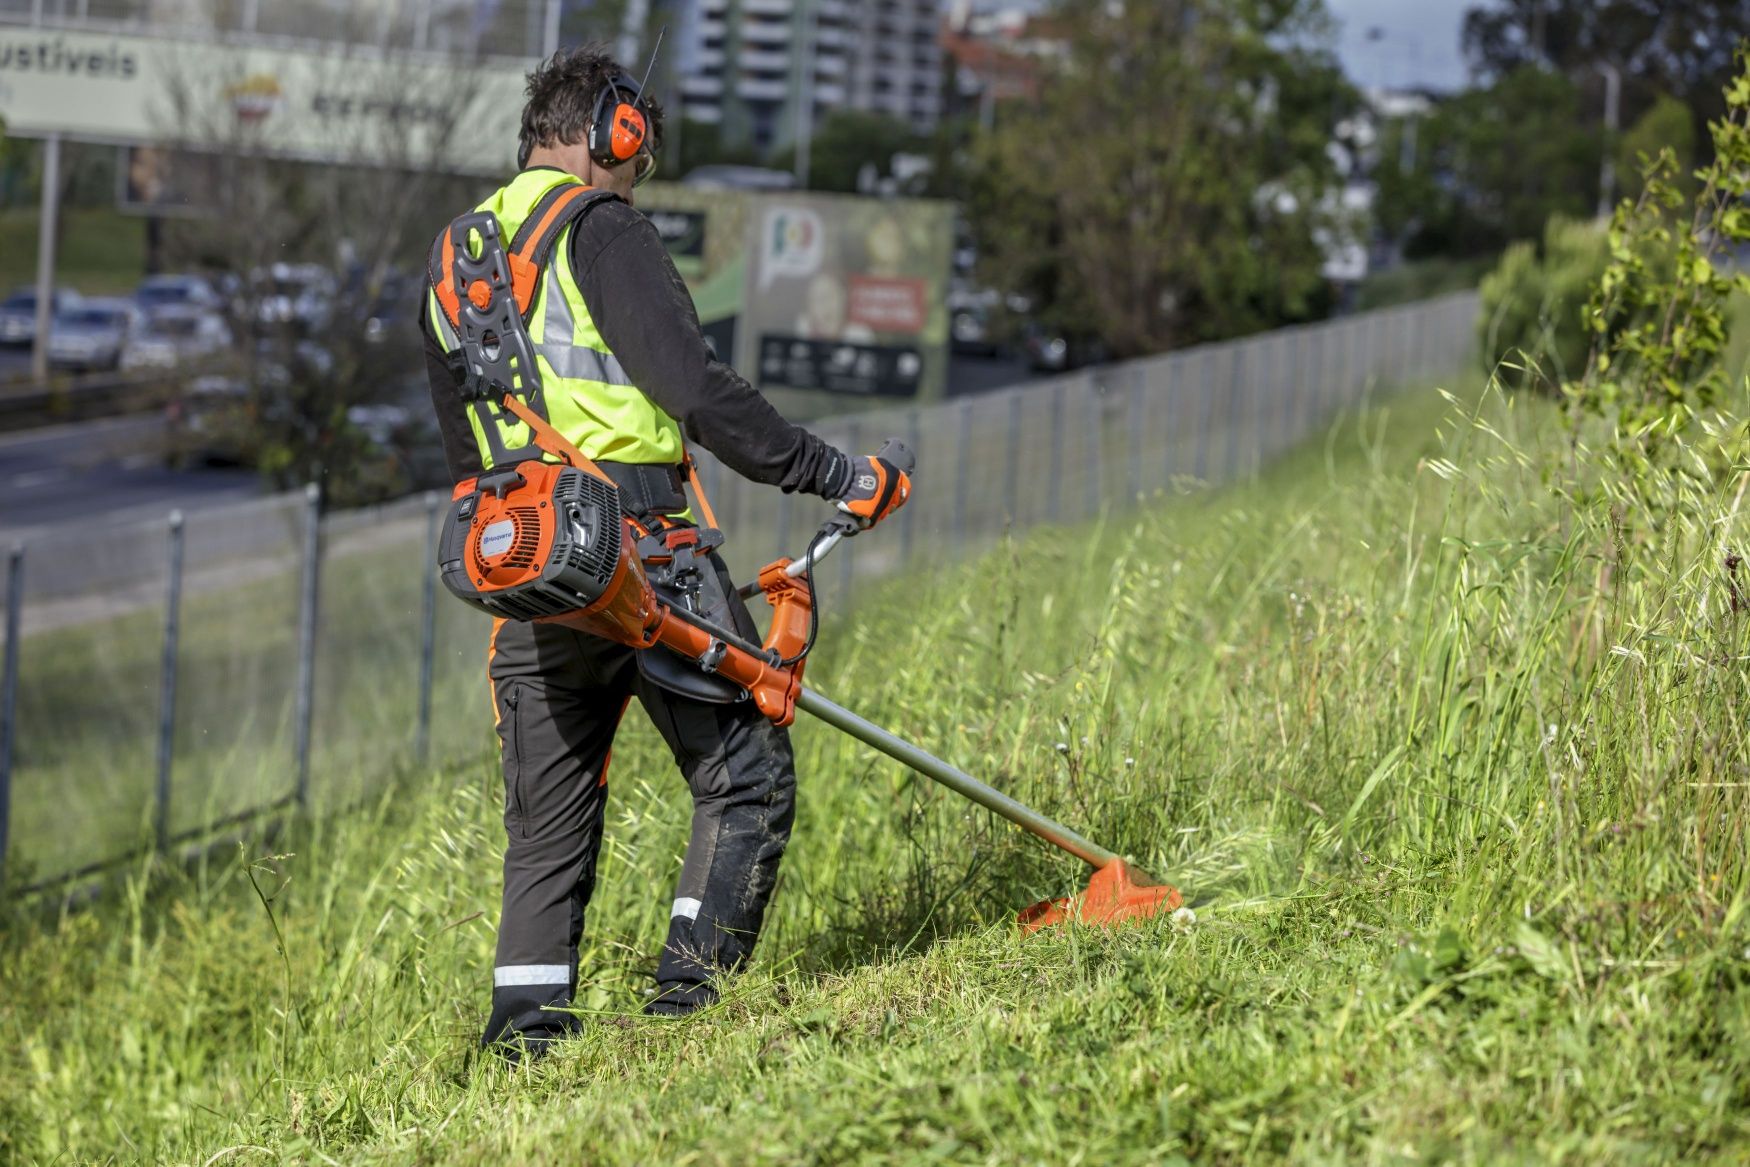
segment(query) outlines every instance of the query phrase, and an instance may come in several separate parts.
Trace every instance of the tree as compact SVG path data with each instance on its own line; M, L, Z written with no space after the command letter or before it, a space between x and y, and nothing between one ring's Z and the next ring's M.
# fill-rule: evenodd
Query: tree
M1623 196L1632 199L1638 197L1644 188L1643 169L1647 160L1656 159L1664 148L1671 151L1676 170L1671 182L1685 195L1693 193L1694 182L1692 173L1697 165L1695 131L1690 110L1674 98L1661 94L1654 103L1623 136L1616 148L1615 169L1618 188Z
M1057 9L1070 38L1062 66L1044 79L1037 103L1013 103L998 110L995 130L979 143L969 216L978 237L983 275L994 285L1027 293L1044 319L1069 331L1099 335L1116 356L1132 355L1244 332L1312 314L1322 291L1319 207L1338 180L1327 150L1336 124L1357 102L1331 53L1316 42L1329 28L1321 0L1122 0L1065 0Z
M195 58L183 84L168 95L175 141L217 158L218 173L205 216L175 224L163 242L170 265L223 275L232 289L228 305L236 347L229 364L248 389L240 443L273 485L283 489L318 480L330 502L343 505L374 501L412 486L395 455L354 423L355 407L412 401L411 382L422 373L414 317L429 244L444 222L479 198L481 182L453 175L449 145L474 131L470 121L483 92L478 73L456 64L435 87L430 64L392 51L377 55L368 74L343 55L323 63L314 90L337 95L325 114L280 110L257 117L260 77L235 60L217 74L210 58ZM317 165L282 158L288 130L301 122L276 123L278 118L321 116L327 152L340 161ZM314 280L278 265L320 265Z
M659 162L660 168L658 177L678 181L697 168L720 164L757 166L763 164L760 155L751 145L738 147L725 144L721 124L688 118L665 126L665 142ZM673 116L673 111L681 106L677 100L668 112Z
M1549 67L1589 86L1595 123L1602 122L1602 81L1596 77L1598 65L1613 65L1623 73L1623 124L1632 124L1665 94L1688 107L1696 134L1725 112L1723 92L1734 76L1733 49L1750 34L1750 7L1741 0L1488 0L1467 12L1462 36L1471 66L1486 78L1500 78L1527 66Z
M1413 256L1436 254L1471 255L1494 251L1514 240L1538 240L1551 216L1586 217L1595 206L1602 144L1596 128L1588 125L1578 88L1565 76L1542 67L1522 66L1486 87L1470 90L1440 103L1419 127L1415 167L1404 173L1395 148L1384 152L1380 176L1380 222L1407 232L1406 252Z
M902 153L924 154L930 150L930 140L902 120L881 113L838 108L827 114L815 128L811 145L808 187L815 190L856 193L865 167L873 166L876 178L890 177L893 172L893 156ZM777 169L794 170L796 151L792 145L775 155L770 164Z

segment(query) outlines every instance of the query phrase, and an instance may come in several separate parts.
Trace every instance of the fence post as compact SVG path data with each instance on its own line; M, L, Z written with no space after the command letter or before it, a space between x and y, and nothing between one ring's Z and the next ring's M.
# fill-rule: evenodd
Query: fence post
M1005 467L1005 505L1007 509L1008 524L1011 528L1021 525L1021 515L1018 503L1019 485L1019 468L1021 437L1021 391L1011 390L1008 395L1009 401L1007 439L1007 455Z
M154 812L154 832L157 849L161 852L168 849L170 837L170 819L177 696L177 668L180 632L180 614L185 538L184 518L180 510L173 510L169 516L168 537L169 572L161 666L160 715Z
M1197 378L1200 389L1194 451L1193 476L1199 483L1208 482L1208 444L1210 429L1213 422L1214 398L1214 353L1211 345L1204 347L1201 357L1202 375Z
M1304 326L1296 326L1284 340L1288 351L1288 360L1280 378L1280 430L1277 451L1285 450L1297 441L1302 430L1298 420L1302 399L1302 385L1308 383L1306 376L1307 367L1301 362Z
M1227 447L1223 481L1230 481L1238 471L1240 455L1239 449L1240 409L1240 397L1244 383L1245 366L1244 341L1234 342L1231 356L1228 419Z
M1143 394L1145 388L1141 360L1131 362L1128 391L1127 410L1127 448L1129 501L1133 504L1143 496L1142 474L1142 458L1144 411Z
M1052 389L1050 412L1050 440L1048 474L1049 478L1048 517L1053 522L1059 521L1061 513L1063 462L1063 424L1065 385L1059 381Z
M1361 398L1376 378L1379 366L1379 355L1376 340L1380 312L1376 311L1368 314L1365 318L1358 348L1360 360L1364 367L1364 373L1354 397Z
M1268 361L1263 378L1258 378L1258 398L1251 408L1255 421L1251 427L1258 435L1251 442L1251 478L1256 478L1264 469L1265 462L1276 455L1281 427L1281 406L1288 396L1288 362L1284 359L1289 337L1277 332L1263 346Z
M966 536L967 502L970 492L970 457L972 400L967 400L960 403L956 465L957 483L953 506L952 534L955 545L961 547Z
M901 514L900 531L901 565L909 564L912 559L917 519L917 509L915 504L905 508ZM921 457L922 438L919 411L914 406L907 411L907 440L915 459Z
M1089 373L1085 380L1088 420L1086 460L1087 464L1087 489L1088 517L1099 515L1104 495L1104 413L1100 398L1100 387L1096 373Z
M1416 345L1416 375L1421 376L1433 376L1432 362L1428 359L1428 346L1426 346L1426 325L1428 325L1428 310L1419 304L1413 317L1416 322L1416 332L1414 332L1414 345Z
M6 855L8 850L13 760L17 723L16 710L19 681L19 648L23 574L25 552L22 544L14 544L8 555L4 659L0 672L0 877L4 876Z
M1346 404L1349 387L1358 375L1356 356L1356 342L1361 326L1358 318L1350 318L1344 322L1341 341L1339 372L1328 404L1331 409L1341 410Z
M790 530L792 523L792 494L782 494L778 495L776 529L775 534L777 548L773 558L778 558L790 554Z
M421 627L421 650L415 752L418 763L423 764L429 760L430 721L434 679L437 564L438 551L437 543L440 536L441 498L437 491L430 491L426 496L428 528L427 553L423 576Z
M308 810L310 756L315 674L315 652L320 566L321 489L317 483L310 483L305 490L305 536L302 568L295 721L296 801L300 809Z
M838 549L837 553L840 563L840 594L836 602L843 608L849 608L853 586L853 554L854 540L845 540ZM858 420L854 418L848 422L846 449L856 450L861 448L861 426Z

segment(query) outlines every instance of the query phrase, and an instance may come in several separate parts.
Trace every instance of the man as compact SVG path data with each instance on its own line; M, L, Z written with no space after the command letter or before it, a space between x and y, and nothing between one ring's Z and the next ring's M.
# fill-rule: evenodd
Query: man
M830 499L867 527L898 508L910 489L904 473L885 459L847 456L782 418L746 381L712 355L692 303L653 225L633 208L633 188L650 174L662 135L663 113L598 45L559 51L529 76L520 135L521 172L477 208L496 214L508 249L519 232L552 238L526 318L539 363L547 420L616 481L628 513L653 530L690 522L682 486L683 434L749 479ZM482 1040L513 1057L538 1053L575 1025L566 1007L576 993L578 947L602 838L610 748L622 712L635 695L670 746L694 799L693 824L648 1013L682 1015L716 1000L715 979L744 965L754 945L792 824L795 777L788 735L761 716L751 701L681 695L658 649L645 654L554 625L501 621L494 626L489 667L506 783L504 885L491 1014ZM428 291L422 321L431 391L451 472L458 481L490 467L485 419L460 396L459 342L437 294ZM714 552L708 557L697 602L702 612L758 640L749 615ZM553 208L582 206L556 236L546 224L565 221Z

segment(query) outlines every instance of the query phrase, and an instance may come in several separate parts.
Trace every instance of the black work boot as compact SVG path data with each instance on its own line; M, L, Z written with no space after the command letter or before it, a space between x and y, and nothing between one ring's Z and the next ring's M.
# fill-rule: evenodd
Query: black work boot
M542 986L531 989L495 989L493 1010L482 1037L482 1047L513 1064L533 1062L546 1054L557 1041L578 1031L579 1021L575 1015L544 1006L569 1004L569 992L562 993L555 1001L551 990L542 993Z
M719 998L717 990L708 982L671 982L666 984L659 983L654 995L642 1006L642 1011L649 1016L664 1017L678 1017L685 1016L716 1003Z

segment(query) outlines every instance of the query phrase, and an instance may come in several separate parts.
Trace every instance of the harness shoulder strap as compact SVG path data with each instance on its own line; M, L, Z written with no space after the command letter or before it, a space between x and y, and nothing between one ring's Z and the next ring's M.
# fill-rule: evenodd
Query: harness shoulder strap
M542 196L518 230L506 251L509 283L520 315L526 325L531 317L539 278L557 241L566 228L595 203L618 197L611 192L575 182L556 186ZM468 249L467 231L477 228L480 212L472 212L451 222L434 241L428 257L428 278L443 312L453 328L459 328L462 299L473 291L457 273L456 258L459 249Z
M580 184L564 184L549 191L535 206L519 228L510 245L510 264L519 307L527 320L533 309L533 293L540 274L546 265L557 241L566 228L596 203L617 198L612 192Z

